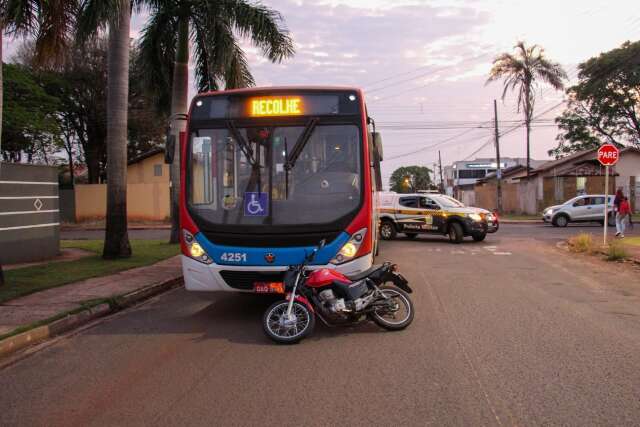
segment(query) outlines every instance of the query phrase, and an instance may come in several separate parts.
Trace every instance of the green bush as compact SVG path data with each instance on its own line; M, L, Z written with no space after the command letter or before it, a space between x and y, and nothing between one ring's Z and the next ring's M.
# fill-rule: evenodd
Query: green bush
M581 253L591 253L594 251L594 247L593 236L590 234L582 233L577 235L570 238L568 242L570 247L571 251Z
M609 261L618 261L626 259L628 257L628 253L623 244L619 241L612 241L609 245L606 252L608 262Z

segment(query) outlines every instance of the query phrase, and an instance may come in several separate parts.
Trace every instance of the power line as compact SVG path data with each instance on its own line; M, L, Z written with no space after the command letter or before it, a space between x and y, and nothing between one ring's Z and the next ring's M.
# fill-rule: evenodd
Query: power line
M444 71L457 67L468 62L480 59L494 54L490 53L486 53L481 55L464 60L458 63L449 65L435 70L432 70L426 73L406 79L395 82L381 87L370 89L365 89L367 93L371 93L376 92L405 83L415 80L438 73ZM393 79L393 77L386 79L381 80L383 81Z
M442 144L452 141L469 133L478 128L470 128L460 133L431 145L409 152L394 156L388 158L387 160L394 160L400 158L409 156L425 151Z

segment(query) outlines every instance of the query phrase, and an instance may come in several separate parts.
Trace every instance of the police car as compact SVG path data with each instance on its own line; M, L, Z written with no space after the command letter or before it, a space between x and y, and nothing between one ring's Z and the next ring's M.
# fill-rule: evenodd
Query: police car
M447 235L452 243L461 243L465 236L470 236L476 241L483 241L487 234L496 232L499 228L498 217L488 210L466 206L454 198L442 194L424 193L407 194L387 193L381 193L378 210L380 222L380 236L385 240L393 240L400 231L410 238L415 238L418 233L427 233Z

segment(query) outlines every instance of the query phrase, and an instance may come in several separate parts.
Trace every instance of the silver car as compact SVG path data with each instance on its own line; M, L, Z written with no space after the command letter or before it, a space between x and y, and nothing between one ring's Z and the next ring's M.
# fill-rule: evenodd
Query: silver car
M543 221L549 223L557 227L565 227L571 222L598 222L603 223L605 206L605 195L581 195L569 200L563 204L548 207L543 210ZM608 199L608 225L615 225L615 220L612 212L614 196L609 194Z

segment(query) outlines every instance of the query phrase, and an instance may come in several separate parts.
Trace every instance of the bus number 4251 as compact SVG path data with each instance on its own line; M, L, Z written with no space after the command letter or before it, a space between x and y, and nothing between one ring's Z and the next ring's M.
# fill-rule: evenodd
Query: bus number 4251
M247 260L247 255L246 253L232 252L225 252L220 256L221 261L230 262L246 262Z

